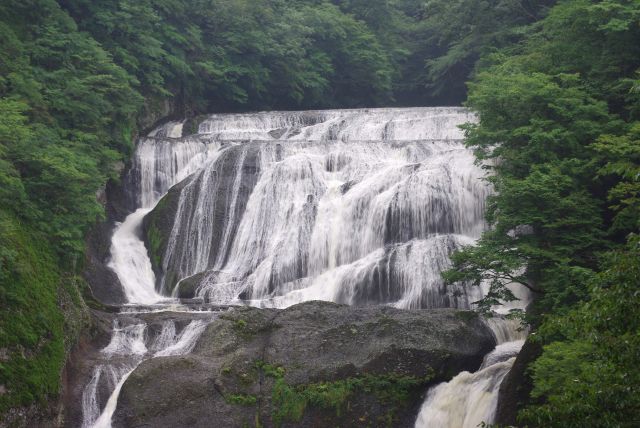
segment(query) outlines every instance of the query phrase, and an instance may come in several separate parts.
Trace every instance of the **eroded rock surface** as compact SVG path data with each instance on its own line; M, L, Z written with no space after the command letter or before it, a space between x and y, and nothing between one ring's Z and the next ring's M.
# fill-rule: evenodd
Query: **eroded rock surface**
M123 387L113 422L116 427L152 426L157 427L193 426L197 427L290 426L318 427L339 426L412 426L424 393L430 385L450 378L462 370L474 371L480 366L483 356L495 346L493 334L483 321L473 313L446 309L403 311L388 307L356 308L324 302L307 302L282 310L243 307L229 310L208 326L192 353L186 356L157 358L145 361L130 376Z

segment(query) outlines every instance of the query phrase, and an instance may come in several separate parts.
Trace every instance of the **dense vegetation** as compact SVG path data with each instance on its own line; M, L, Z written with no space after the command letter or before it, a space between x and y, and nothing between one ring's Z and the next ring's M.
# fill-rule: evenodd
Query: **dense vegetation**
M343 107L403 104L456 104L464 98L463 83L483 49L514 36L493 35L491 26L471 31L483 37L470 36L459 53L449 56L447 49L462 33L444 32L440 15L454 15L467 3L435 1L428 6L417 0L369 1L273 0L113 0L96 2L88 0L4 0L0 7L0 296L0 412L55 395L64 358L64 339L73 342L72 315L82 313L82 300L66 299L81 279L85 233L104 212L95 195L109 179L117 180L124 162L130 157L136 133L164 115L184 116L205 112L281 108ZM494 12L516 25L522 22L516 6L504 1L504 6ZM464 26L475 29L473 15L466 14ZM495 11L479 2L474 10Z
M105 0L3 0L0 7L0 307L0 412L54 396L59 388L59 374L83 308L76 290L82 265L85 233L104 213L95 195L108 179L117 180L137 134L164 115L185 116L214 111L398 105L458 104L467 99L467 83L470 79L468 104L480 114L480 124L467 127L469 145L493 166L491 180L498 191L489 204L489 219L493 226L477 246L457 254L447 280L491 281L494 287L486 305L510 298L504 279L524 284L537 294L535 324L546 351L533 367L535 404L522 413L523 422L536 426L635 425L640 418L638 382L638 283L640 184L640 4L633 0L493 0Z
M639 324L640 247L637 234L640 223L640 5L637 1L601 1L573 0L559 2L542 21L530 28L525 41L486 57L469 91L468 104L480 114L480 124L467 126L468 144L475 149L479 159L491 161L492 181L498 193L489 201L488 218L494 227L482 237L479 245L454 256L454 269L445 274L448 280L490 281L491 293L484 306L514 297L504 285L512 281L532 289L537 299L531 321L539 328L535 339L545 345L543 355L533 364L533 402L521 415L521 422L533 426L636 426L640 421L639 357L640 331Z

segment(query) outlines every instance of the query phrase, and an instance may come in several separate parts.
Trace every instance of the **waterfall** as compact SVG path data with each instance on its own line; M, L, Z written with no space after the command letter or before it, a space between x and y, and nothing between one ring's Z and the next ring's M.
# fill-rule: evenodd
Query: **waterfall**
M457 307L469 308L481 291L464 286L445 286L439 272L449 267L448 254L462 246L472 244L485 228L484 205L491 188L482 180L484 170L475 164L473 154L462 144L463 134L458 125L476 120L472 113L463 108L410 108L226 114L211 115L199 124L197 135L183 136L178 123L166 124L138 144L132 175L141 208L150 208L178 182L172 193L176 208L162 220L171 225L162 255L157 279L136 248L127 252L130 269L119 257L118 241L112 248L113 266L126 289L131 270L144 277L146 291L168 295L185 295L185 280L191 285L190 293L217 305L244 301L257 306L284 307L310 299L320 299L355 305L388 304L401 308ZM153 299L126 293L130 302L148 303ZM141 244L139 231L125 235Z
M193 320L178 333L175 321L171 320L164 321L161 329L155 338L150 338L147 323L143 322L122 327L117 319L115 319L110 343L100 351L103 361L95 366L90 380L83 390L82 399L83 428L111 428L111 419L116 407L119 394L124 382L140 363L149 358L184 355L191 351L206 327L211 322L211 317ZM110 393L103 409L100 409L99 395L102 383Z
M182 122L170 122L155 130L138 143L130 178L137 196L138 208L121 223L117 225L112 237L111 258L108 265L117 275L129 303L150 305L166 299L156 291L156 278L142 238L142 223L144 218L171 187L181 181L202 166L220 144L209 139L180 138L182 133Z
M422 406L415 424L415 428L428 428L432 427L445 428L475 428L483 422L489 424L493 422L498 400L498 391L502 381L511 368L519 351L525 340L519 340L498 345L491 353L486 356L480 369L476 373L463 372L459 374L450 381L442 383L430 389Z
M464 372L455 377L451 382L441 384L430 390L416 422L416 428L436 427L441 428L476 428L482 422L492 422L497 404L498 390L503 379L512 366L515 356L510 359L493 364L475 373Z
M116 272L130 305L172 304L168 296L195 297L213 304L243 303L263 307L283 308L304 301L319 299L352 305L384 304L406 309L446 307L468 309L487 291L467 284L445 285L440 272L450 267L449 254L463 246L472 245L486 228L484 218L485 202L491 190L471 151L464 146L460 125L477 120L473 114L464 108L406 108L224 114L211 115L201 122L195 135L184 135L183 122L169 122L139 141L128 181L138 208L116 227L112 240L110 267ZM492 421L498 389L526 335L514 323L501 319L487 321L499 344L476 373L465 372L429 390L415 426L464 427ZM146 323L114 328L111 343L101 351L105 360L95 368L83 395L84 426L109 426L120 389L134 368L148 358L188 353L207 323L195 320L178 335L175 323L165 323L155 337L149 340ZM143 219L152 212L165 226L160 258L153 269L143 237ZM101 410L104 397L98 397L103 384L112 393Z
M486 355L479 370L474 373L462 372L448 382L444 382L431 388L428 392L417 418L414 428L475 428L482 423L493 424L498 402L499 390L502 381L512 367L516 357L523 345L528 332L519 319L509 319L497 315L485 321L495 336L497 345L493 351ZM528 293L520 291L516 294L523 299L516 303L511 303L511 308L524 309L530 301L531 297ZM522 288L513 287L514 291Z

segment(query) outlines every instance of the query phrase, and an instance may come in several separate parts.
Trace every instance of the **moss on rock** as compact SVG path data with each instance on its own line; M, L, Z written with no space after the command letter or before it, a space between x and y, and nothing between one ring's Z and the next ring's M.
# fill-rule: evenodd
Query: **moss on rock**
M0 210L0 308L0 369L0 421L9 425L20 426L36 424L31 418L52 418L57 410L53 404L57 401L61 388L61 375L66 356L89 321L87 309L78 290L78 283L83 281L76 277L63 276L59 270L54 250L49 246L48 241L14 217ZM18 408L30 408L30 411L17 411Z

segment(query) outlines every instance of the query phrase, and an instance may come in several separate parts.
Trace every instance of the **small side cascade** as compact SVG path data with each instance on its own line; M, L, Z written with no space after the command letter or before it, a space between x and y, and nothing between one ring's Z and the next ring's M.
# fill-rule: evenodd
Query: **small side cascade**
M128 176L133 185L133 190L137 197L137 209L126 217L122 223L117 224L112 237L111 258L108 265L117 275L128 303L150 305L169 300L156 290L156 278L142 236L142 226L144 218L168 191L172 187L200 168L219 147L219 143L210 139L182 138L182 122L170 122L151 132L148 137L140 140L137 145L133 166Z
M508 318L496 312L505 312L506 308L496 306L494 316L485 319L485 323L492 331L497 343L495 349L484 357L481 367L475 373L462 372L448 382L444 382L431 388L428 392L417 418L414 428L474 428L483 423L489 424L493 423L497 407L500 385L511 368L527 337L528 330L518 318ZM515 286L509 286L520 299L508 304L508 309L525 309L531 300L531 295Z
M474 373L464 372L458 375L449 382L440 384L430 390L418 416L415 427L420 428L436 427L441 428L477 428L482 422L491 423L495 414L500 384L512 366L518 351L513 353L511 349L506 354L497 354L503 350L496 347L494 356L498 361Z
M139 323L121 326L118 319L114 320L112 335L109 344L100 351L101 360L94 366L92 376L82 392L82 428L111 428L111 419L117 405L118 396L123 385L128 377L139 364L148 359L159 357L189 354L206 327L214 318L214 314L191 321L179 331L174 320L167 320L163 322L160 330L155 337L150 337L148 324L140 319Z

